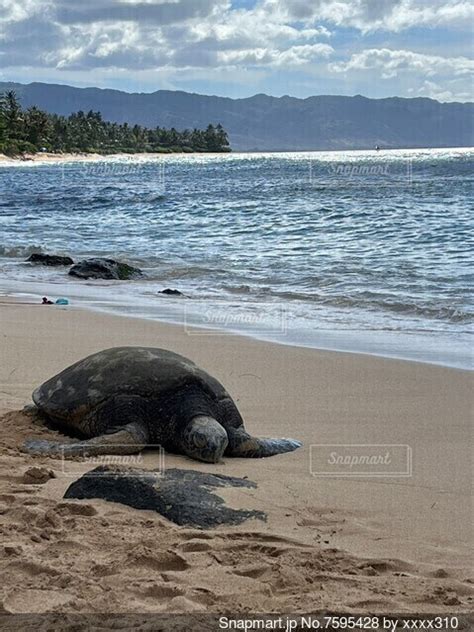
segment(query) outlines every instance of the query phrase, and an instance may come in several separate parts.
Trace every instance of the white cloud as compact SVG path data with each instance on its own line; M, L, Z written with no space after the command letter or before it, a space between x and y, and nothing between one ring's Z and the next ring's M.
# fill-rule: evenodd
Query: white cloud
M407 50L395 50L383 48L384 49L369 49L353 54L347 62L339 62L330 64L330 70L337 72L343 72L373 70L381 70L381 76L386 79L394 77L403 71L413 71L429 76L451 73L455 75L471 75L474 71L474 60L463 57L448 58L439 56L423 54Z
M269 10L277 11L288 19L299 20L308 23L321 20L340 26L356 28L365 33L370 31L383 30L396 32L416 26L447 26L467 29L474 19L474 6L471 0L312 0L264 0Z
M329 70L335 73L343 73L347 76L353 77L357 74L369 77L373 81L379 78L387 82L396 80L398 86L403 86L407 96L425 96L442 101L464 101L473 100L474 94L474 60L463 57L445 57L424 54L407 50L384 49L369 49L353 54L348 61L333 63L329 64Z
M291 47L286 50L282 51L274 49L258 48L248 50L234 51L226 51L218 53L218 61L223 65L231 64L287 66L298 66L309 62L315 58L321 57L326 58L332 54L333 48L326 44L314 44L312 45L300 45Z
M22 0L22 2L18 2L18 0L0 0L0 25L3 23L21 21L29 18L33 14L38 12L46 8L51 4L51 0Z
M453 101L457 101L464 102L472 99L472 92L466 91L465 86L460 82L454 80L447 82L447 87L426 79L419 88L409 88L408 92L410 96L417 96L426 97L446 102Z
M311 26L298 28L269 13L264 5L258 3L253 9L233 9L229 0L26 0L22 10L16 8L16 0L0 0L5 28L0 34L0 51L3 63L12 66L25 66L32 48L36 65L75 70L91 68L159 69L165 65L176 68L200 68L229 66L288 66L305 64L318 57L327 57L333 50L329 45L314 41L331 35L325 27Z
M448 96L464 94L469 90L469 77L474 64L467 56L449 54L445 56L410 51L409 34L403 35L403 50L397 50L398 32L416 27L469 30L474 7L470 0L256 0L253 7L235 8L229 0L0 0L0 58L4 69L12 69L10 73L34 66L39 77L49 68L53 79L59 80L74 73L80 81L93 70L95 77L109 77L132 71L134 76L163 77L168 81L183 74L212 78L212 73L230 82L247 77L285 76L286 85L306 77L318 82L318 91L348 86L356 91L357 78L364 77L366 86L371 78L383 78L380 84L401 86L397 78L410 76L411 84L403 85L404 93ZM374 38L374 31L384 31L385 47L364 47L364 39ZM350 58L343 52L348 43L354 47ZM468 85L448 85L453 78ZM348 27L359 31L357 41L353 31L345 31ZM444 43L444 50L449 50L451 38ZM335 42L343 44L338 52ZM417 45L424 42L418 35Z

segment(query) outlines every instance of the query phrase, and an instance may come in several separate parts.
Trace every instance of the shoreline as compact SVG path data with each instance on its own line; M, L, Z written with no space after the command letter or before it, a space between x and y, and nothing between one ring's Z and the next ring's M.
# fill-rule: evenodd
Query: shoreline
M172 156L220 155L232 152L156 152L138 152L133 154L123 153L110 154L90 153L66 153L60 154L45 152L44 153L28 154L21 156L10 157L0 153L0 166L2 163L19 164L27 164L40 162L44 162L53 164L65 162L93 162L110 159L125 158L132 159L137 158L141 159L146 158L158 158Z
M50 308L10 301L0 303L2 380L0 481L7 508L2 517L9 530L8 542L19 553L0 562L3 580L0 599L8 612L40 611L38 593L51 606L67 612L182 612L238 610L244 602L246 611L309 611L319 607L360 612L458 612L468 609L474 592L470 579L469 420L472 378L466 371L381 358L285 346L238 336L194 336L174 325L102 314L75 308ZM214 467L166 453L165 466L246 477L257 484L255 491L223 490L222 496L231 507L264 510L268 522L250 521L236 528L223 526L206 532L175 526L152 512L141 512L119 504L95 500L74 502L91 509L74 515L75 529L56 527L37 543L29 537L42 529L45 514L58 516L58 525L65 519L62 496L73 479L91 467L87 463L71 462L64 473L60 460L23 454L18 448L27 436L55 439L57 433L32 423L20 410L29 401L34 388L69 364L100 349L126 345L161 346L185 355L223 382L237 403L249 431L258 436L292 436L303 441L301 450L267 459L228 459ZM414 465L404 476L318 476L314 469L314 446L337 445L409 445ZM22 483L23 472L31 466L50 468L57 477L33 488ZM166 550L172 550L187 568L186 573L161 566ZM47 573L56 550L63 561L54 577ZM152 451L144 454L144 468L156 468L158 456ZM39 568L34 591L23 568ZM408 465L399 458L395 470L403 470ZM84 574L94 576L94 582L86 581Z
M470 146L462 146L460 147L429 147L385 148L378 151L372 148L358 149L323 149L301 150L276 150L272 151L266 150L259 151L245 150L233 150L229 152L148 152L107 154L93 153L68 153L58 154L49 152L32 154L27 154L23 157L10 157L0 153L0 164L27 164L42 162L54 164L65 162L93 162L126 158L131 159L151 159L173 157L222 156L254 155L259 156L306 154L352 155L367 154L376 156L380 159L387 155L394 156L408 154L412 152L428 151L443 152L451 150L463 153L471 152L474 148Z
M36 297L39 305L42 295L65 296L73 300L67 309L79 309L95 313L192 328L203 331L206 337L216 330L216 335L240 336L257 341L284 346L328 352L352 354L429 365L470 372L474 370L472 353L467 352L465 358L456 355L446 339L446 353L442 359L439 349L439 335L434 332L425 339L410 332L397 331L393 332L370 330L359 330L356 334L337 328L324 330L324 334L319 331L320 341L310 338L308 332L300 331L288 336L289 327L285 332L268 332L263 328L259 330L237 326L233 328L218 324L207 326L198 320L201 316L192 312L193 302L187 298L165 299L155 298L156 302L139 304L133 301L138 297L130 294L128 304L122 295L122 302L112 302L100 294L114 286L96 286L96 293L91 291L91 285L73 285L36 282L26 282L23 290L17 290L18 282L12 281L5 284L0 283L0 301L4 298L23 301L22 297ZM430 347L425 346L437 337L436 351L430 353ZM449 349L451 357L447 355Z
M163 318L154 318L133 314L115 311L111 308L105 308L95 307L86 303L78 303L65 305L43 305L38 301L32 301L22 297L20 293L4 294L0 292L0 309L4 306L26 305L53 310L63 310L100 316L106 318L129 320L133 322L153 323L157 325L181 329L191 336L198 336L206 338L212 336L242 339L262 345L274 345L280 347L287 347L291 349L312 351L319 353L336 354L340 356L350 356L375 359L433 367L472 375L474 369L438 362L404 357L373 352L310 345L268 338L244 331L208 328L201 327L174 320L167 320Z

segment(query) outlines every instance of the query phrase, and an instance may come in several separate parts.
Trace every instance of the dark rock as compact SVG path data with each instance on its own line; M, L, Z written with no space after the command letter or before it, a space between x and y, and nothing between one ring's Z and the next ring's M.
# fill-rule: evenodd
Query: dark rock
M82 261L72 266L68 275L86 279L90 278L99 279L126 280L140 277L144 275L141 270L137 268L121 262L116 261L112 259L102 258L90 258Z
M39 253L33 253L28 257L27 262L49 266L62 266L75 264L74 263L73 259L67 256L52 255Z
M231 486L238 487L255 488L256 484L251 481L233 477L190 470L169 469L162 474L152 471L114 466L100 466L88 472L69 486L63 498L83 499L98 498L113 502L119 502L137 509L156 511L169 520L179 525L187 525L200 528L209 528L224 524L239 524L250 518L266 520L265 512L251 510L238 510L227 507L222 499L210 491L211 488Z
M185 296L179 290L167 288L158 292L159 293L172 296Z

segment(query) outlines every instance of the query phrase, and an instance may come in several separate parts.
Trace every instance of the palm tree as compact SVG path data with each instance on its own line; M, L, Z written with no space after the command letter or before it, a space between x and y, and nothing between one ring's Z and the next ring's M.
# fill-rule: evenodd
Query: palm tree
M25 132L26 140L37 147L41 148L45 145L49 144L53 126L50 117L44 112L33 106L26 111L24 119L25 121Z
M205 131L196 129L179 131L174 128L168 130L160 127L149 129L137 124L131 127L126 123L121 124L104 121L100 112L90 111L86 114L81 110L66 117L45 112L34 106L24 112L14 91L10 91L0 98L0 150L13 154L25 151L37 151L43 147L51 148L56 151L75 151L132 152L141 151L145 152L162 151L230 151L226 132L220 124L214 127L211 123Z
M8 140L15 141L21 140L23 135L23 119L21 106L17 97L15 91L8 91L3 98L1 107L6 125L7 129L7 134Z

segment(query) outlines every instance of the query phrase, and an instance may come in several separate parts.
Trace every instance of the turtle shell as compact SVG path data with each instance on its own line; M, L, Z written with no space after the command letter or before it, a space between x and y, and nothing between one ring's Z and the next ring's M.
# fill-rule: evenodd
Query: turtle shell
M208 396L217 401L230 396L219 382L188 359L178 354L164 349L143 347L118 347L101 351L82 359L48 380L33 392L33 401L41 411L54 420L77 424L98 407L113 396L126 394L156 399L191 385L196 385L203 389Z

